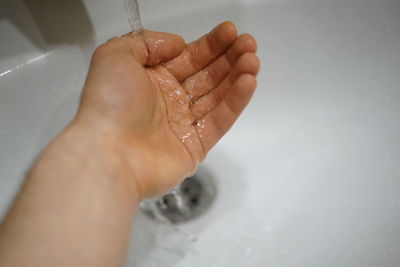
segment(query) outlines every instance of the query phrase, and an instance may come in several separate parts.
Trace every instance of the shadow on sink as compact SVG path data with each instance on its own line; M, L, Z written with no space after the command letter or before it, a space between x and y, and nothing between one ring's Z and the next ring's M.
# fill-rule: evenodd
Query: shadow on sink
M0 20L8 20L13 26L17 28L20 33L38 48L42 50L47 50L50 46L62 44L91 43L94 30L88 14L84 5L81 0L3 0L0 11ZM14 50L11 46L4 45L10 49L3 51L5 55L10 56L10 54L18 54L25 51Z

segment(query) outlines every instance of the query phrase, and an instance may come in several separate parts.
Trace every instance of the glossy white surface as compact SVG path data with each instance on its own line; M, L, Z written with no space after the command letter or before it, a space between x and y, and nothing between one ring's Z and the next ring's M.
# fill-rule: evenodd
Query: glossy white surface
M222 20L230 19L236 22L240 31L253 33L259 42L259 55L262 62L258 90L253 101L238 123L209 156L204 165L215 177L219 188L217 200L209 212L197 220L179 228L197 237L197 242L190 242L180 233L152 223L139 213L127 266L223 267L354 266L400 266L400 4L397 0L269 0L215 1L175 0L165 1L147 0L142 2L142 15L145 27L182 34L187 40L191 40ZM121 1L85 0L79 7L83 8L74 19L81 22L81 27L68 30L68 43L56 34L58 16L51 15L48 19L57 21L52 25L36 21L24 4L29 0L8 0L0 14L0 197L0 212L4 212L33 157L73 116L86 71L90 53L96 45L129 29Z

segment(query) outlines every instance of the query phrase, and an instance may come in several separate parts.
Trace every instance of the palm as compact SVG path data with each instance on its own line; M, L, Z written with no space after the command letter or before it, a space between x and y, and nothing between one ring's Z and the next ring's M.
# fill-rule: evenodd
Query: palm
M107 44L105 49L112 50L112 57L102 65L109 69L110 61L117 61L118 70L109 75L108 79L116 79L118 89L112 90L112 99L117 98L118 108L114 115L114 120L128 121L133 130L133 134L140 137L141 142L146 142L146 149L152 149L150 155L157 155L161 159L152 159L156 162L162 162L163 166L154 166L160 169L158 174L165 182L165 186L172 186L177 181L170 181L169 177L183 177L193 171L206 154L230 128L250 99L255 87L255 76L259 68L258 58L254 55L256 48L255 40L247 34L237 37L235 27L230 23L223 23L207 35L186 46L179 36L145 31L140 37L129 35L122 37L123 50L121 47L121 40ZM104 99L108 106L114 104L108 99ZM107 88L105 95L109 94L111 89ZM98 90L99 86L92 86ZM136 60L131 59L132 54Z

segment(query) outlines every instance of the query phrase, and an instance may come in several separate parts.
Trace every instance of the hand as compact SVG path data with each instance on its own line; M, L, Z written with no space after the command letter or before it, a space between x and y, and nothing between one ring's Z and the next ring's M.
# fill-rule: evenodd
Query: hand
M144 31L139 34L128 34L119 38L112 39L95 51L83 93L80 108L74 123L92 130L96 135L108 140L107 146L117 153L110 154L110 161L116 161L127 169L122 172L134 180L142 198L162 193L176 185L184 178L193 173L208 152L215 144L230 128L249 101L256 87L256 75L259 69L259 62L256 56L256 43L252 36L245 34L238 37L235 26L228 21L219 25L208 34L196 41L186 45L182 38L172 34Z
M146 31L136 35L130 34L113 39L95 51L82 96L81 104L75 119L41 154L31 168L23 186L6 217L0 224L0 266L122 266L127 248L133 212L141 199L165 192L195 170L198 164L212 147L230 128L250 99L255 88L259 62L255 55L256 43L250 35L237 36L234 25L228 22L220 25L209 34L188 45L178 36L169 34ZM20 251L25 251L22 258Z

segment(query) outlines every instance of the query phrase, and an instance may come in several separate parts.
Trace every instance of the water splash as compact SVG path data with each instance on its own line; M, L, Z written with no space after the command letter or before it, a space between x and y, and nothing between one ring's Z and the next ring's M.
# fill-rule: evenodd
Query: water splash
M165 210L168 209L167 205L163 201L163 197L159 198L156 198L144 200L140 203L140 208L145 211L149 213L158 221L170 225L174 225L169 218L163 214L161 210ZM180 186L175 187L169 194L173 198L176 205L177 210L181 213L186 215L190 213L190 208L184 200L182 192Z
M179 186L175 188L171 193L175 198L176 204L178 209L181 213L186 215L190 213L190 209L188 205L184 201L181 189L181 187Z
M164 215L158 207L162 202L160 198L150 199L141 201L139 205L140 209L146 212L151 214L157 221L167 227L174 232L184 236L188 242L195 242L199 239L196 236L180 229L177 225L173 224L169 218ZM171 191L171 193L175 198L177 205L177 207L181 213L190 213L190 210L183 200L182 194L180 188L178 187Z
M128 15L128 19L132 28L132 33L138 33L142 31L143 30L143 26L141 20L139 6L137 0L124 0L125 7L127 11Z

